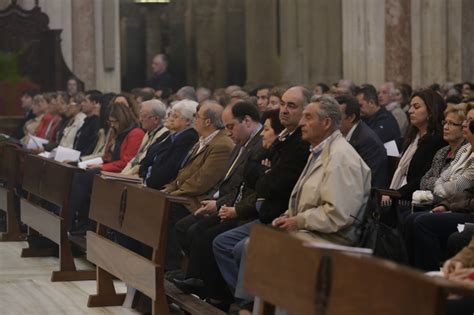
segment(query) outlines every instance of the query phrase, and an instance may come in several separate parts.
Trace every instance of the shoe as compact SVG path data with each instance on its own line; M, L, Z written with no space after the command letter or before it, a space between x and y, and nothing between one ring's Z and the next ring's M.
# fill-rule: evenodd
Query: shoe
M165 273L165 279L171 282L173 282L173 279L185 280L185 272L180 269L175 269L177 270L173 270L167 271Z
M175 285L178 288L182 291L187 294L195 294L199 296L202 296L204 291L204 284L202 280L201 279L191 278L180 280L182 279L174 278L172 281Z

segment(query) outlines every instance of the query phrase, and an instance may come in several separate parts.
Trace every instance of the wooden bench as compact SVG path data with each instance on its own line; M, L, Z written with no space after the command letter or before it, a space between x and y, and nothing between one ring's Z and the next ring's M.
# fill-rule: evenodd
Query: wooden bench
M23 189L28 192L28 199L21 198L21 221L28 225L28 234L33 235L40 234L59 245L59 250L60 270L52 273L51 281L64 281L95 280L95 271L91 270L77 270L75 265L67 232L67 227L69 215L69 201L74 174L82 170L77 168L40 157L32 155L27 155L24 165L23 184ZM52 251L32 248L25 248L22 252L22 257L41 257L53 255ZM59 207L59 215L44 208L37 202L32 201L39 198L45 200Z
M26 153L12 145L3 142L0 146L0 182L4 184L0 188L0 210L5 212L6 216L6 232L0 234L0 241L24 241L26 238L26 234L21 232L19 219L19 198L16 192L16 188L21 182L20 169L21 171L21 161Z
M394 314L421 315L444 314L446 298L450 292L472 295L473 291L461 288L442 278L432 278L412 269L381 259L365 255L355 255L333 250L304 247L302 241L286 233L261 226L255 226L251 233L247 254L244 286L248 292L263 299L259 309L259 314L272 314L276 306L282 307L292 314L325 315L347 314L352 315L373 314L396 315Z
M167 296L186 312L193 314L225 314L210 305L195 297L184 294L171 284L164 281L164 260L170 202L188 203L187 198L171 197L156 190L112 180L106 180L97 175L94 180L89 217L98 223L96 232L88 231L87 236L87 259L96 265L97 275L97 294L89 296L88 307L95 307L122 305L126 294L117 294L112 280L116 277L143 293L152 299L152 314L168 314L169 310ZM106 235L107 227L136 240L152 248L152 255L151 259L142 256L108 239Z

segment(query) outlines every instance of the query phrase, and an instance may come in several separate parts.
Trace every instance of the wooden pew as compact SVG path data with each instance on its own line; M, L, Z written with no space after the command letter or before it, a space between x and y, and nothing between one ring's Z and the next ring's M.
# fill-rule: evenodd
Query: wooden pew
M77 168L40 157L32 155L27 155L24 165L23 184L23 189L28 192L28 199L21 198L21 221L28 225L28 231L29 235L34 235L38 233L59 245L59 250L60 270L52 273L51 281L64 281L95 280L95 271L91 270L77 270L75 265L70 243L68 239L67 228L69 213L69 198L71 191L74 174L82 170ZM53 252L45 250L30 248L25 248L22 252L22 257L32 257L51 256ZM58 215L42 207L33 201L35 198L45 200L60 207Z
M20 149L14 148L16 147L7 143L2 143L0 146L0 182L4 184L0 188L0 210L6 212L6 232L0 234L0 241L24 241L26 237L25 233L22 233L20 229L20 223L18 219L19 211L19 198L16 192L16 187L20 184L21 180L20 172L22 159L26 153Z
M153 314L168 314L168 306L164 289L164 276L163 267L166 239L169 203L165 196L159 191L111 180L105 180L97 175L94 180L89 217L98 223L96 232L88 231L87 236L87 259L96 264L97 280L97 294L89 296L88 307L122 305L126 294L117 294L113 284L114 276L129 284L151 298ZM133 238L152 248L153 252L151 260L137 254L108 239L106 235L107 227Z
M94 180L89 217L98 223L96 232L88 231L87 236L87 259L96 265L97 275L97 294L89 296L88 307L95 307L122 305L126 294L117 294L112 280L116 277L137 289L152 299L152 314L169 314L167 297L187 313L196 314L225 314L219 310L195 297L184 294L171 284L164 280L164 260L170 202L176 202L185 204L189 201L185 198L171 197L156 190L112 180L106 180L97 175ZM107 227L130 237L152 248L152 256L150 260L110 240L106 236Z
M381 259L370 256L356 255L332 250L303 247L302 241L286 233L261 226L255 226L252 231L248 248L244 283L244 287L252 294L261 298L263 302L259 309L259 314L272 314L276 306L282 307L292 314L319 315L334 315L338 314L351 315L373 314L438 315L444 314L446 298L450 292L472 295L473 291L461 288L442 278L432 278L412 269Z

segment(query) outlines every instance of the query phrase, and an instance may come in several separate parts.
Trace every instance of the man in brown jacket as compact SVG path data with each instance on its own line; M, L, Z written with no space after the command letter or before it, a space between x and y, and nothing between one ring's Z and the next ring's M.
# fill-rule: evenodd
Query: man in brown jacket
M200 138L198 143L193 147L188 155L185 159L182 166L175 180L168 184L162 191L171 195L176 196L190 197L193 200L192 205L185 206L173 203L171 207L166 258L166 270L175 270L180 268L180 261L181 251L176 239L174 228L175 223L196 210L201 200L208 198L209 193L218 182L225 176L227 163L234 145L223 129L222 115L223 107L215 101L205 101L199 106L196 116L194 127L198 133Z

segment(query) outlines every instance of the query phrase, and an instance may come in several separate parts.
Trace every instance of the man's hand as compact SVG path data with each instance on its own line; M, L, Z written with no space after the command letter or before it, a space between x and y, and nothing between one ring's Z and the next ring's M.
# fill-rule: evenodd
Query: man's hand
M238 217L237 216L237 215L235 207L228 207L224 205L224 206L221 207L218 214L219 218L223 221Z
M458 270L451 273L448 277L448 279L457 283L461 285L466 286L472 289L474 289L474 279L473 281L474 268L462 268Z
M298 230L296 218L295 217L291 217L283 216L278 218L277 218L272 222L272 226L287 230L288 231L294 231Z
M163 189L161 190L160 191L164 193L170 193L171 191L170 187L166 185L165 185Z
M216 202L215 200L204 200L202 201L201 202L201 207L197 209L194 213L194 215L206 215L215 213L217 211Z
M392 201L391 197L386 195L383 195L381 199L381 206L387 206L391 205Z
M462 269L463 267L463 266L462 262L454 260L448 260L444 263L443 268L443 273L445 277L449 277L452 273Z
M441 206L438 206L432 209L431 212L435 213L439 213L446 212L447 210L447 208L443 205L439 205Z

